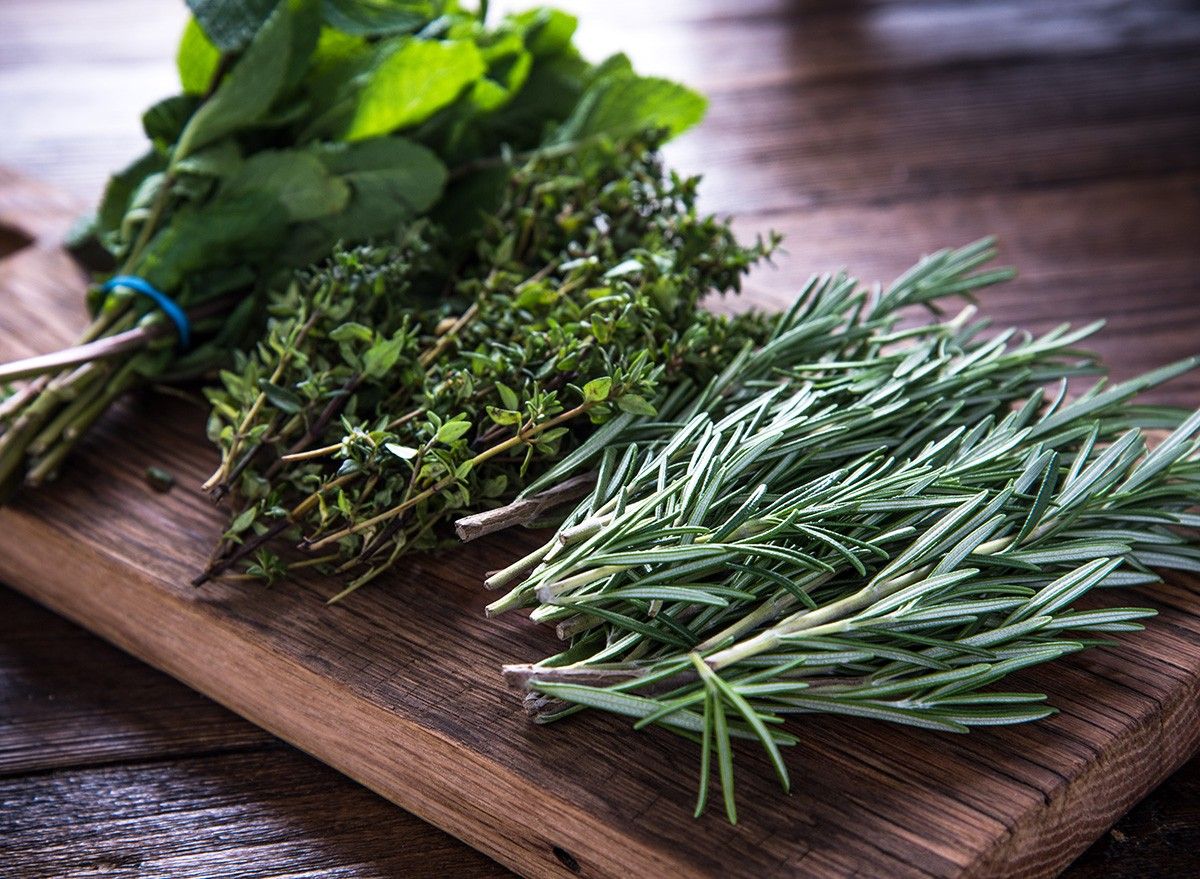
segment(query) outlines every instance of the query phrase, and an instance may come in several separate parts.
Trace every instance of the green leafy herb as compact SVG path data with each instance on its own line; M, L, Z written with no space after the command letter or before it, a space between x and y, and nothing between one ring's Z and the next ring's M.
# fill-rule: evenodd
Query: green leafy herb
M98 285L114 273L139 275L189 312L196 345L179 352L171 326L151 302L121 288L104 297L97 286L88 295L94 319L76 346L52 356L0 366L0 380L33 379L8 395L0 412L0 494L52 478L73 446L116 397L149 377L159 381L205 374L230 362L233 351L250 347L261 330L266 291L284 286L295 270L327 256L337 244L400 241L416 218L432 211L461 238L495 205L511 164L545 149L559 155L656 126L675 133L698 120L703 101L684 87L637 77L620 57L595 66L583 60L571 43L575 20L563 13L540 8L485 25L479 14L439 0L267 0L189 0L194 16L185 29L177 54L182 93L149 107L142 120L152 147L111 179L94 217L77 237L78 252L107 255L93 264ZM370 354L368 368L378 374L395 355L387 344ZM619 80L624 104L612 89Z
M740 247L725 223L696 213L696 182L665 173L651 139L634 137L531 158L509 174L500 203L481 223L464 255L460 240L434 222L414 226L400 247L351 250L273 296L268 336L209 394L214 406L209 435L222 447L222 464L208 484L219 496L231 492L253 529L236 529L205 576L219 572L283 534L340 567L353 589L387 569L403 552L437 545L437 525L466 510L484 510L511 501L523 485L569 454L600 425L628 421L630 413L650 413L663 392L718 370L749 341L761 340L770 322L754 314L731 320L697 309L705 292L736 290L746 268L769 251L770 244Z

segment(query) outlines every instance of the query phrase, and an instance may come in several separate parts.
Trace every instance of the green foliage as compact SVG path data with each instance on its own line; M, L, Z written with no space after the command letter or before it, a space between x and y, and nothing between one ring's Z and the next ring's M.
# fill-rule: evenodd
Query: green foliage
M172 335L159 332L166 319L147 299L119 290L105 297L93 288L88 301L97 317L84 342L133 331L142 342L105 361L115 368L50 376L70 384L52 398L32 394L0 416L0 486L52 477L65 454L131 378L183 378L228 362L234 350L251 344L261 326L264 291L284 285L292 271L328 256L335 245L396 242L417 217L434 211L450 237L468 247L481 219L498 203L514 154L519 162L542 150L589 149L593 142L657 126L674 134L697 116L678 109L691 92L636 77L624 62L587 63L571 45L574 18L545 8L508 16L488 26L478 13L441 0L188 0L194 16L183 32L176 57L182 92L150 106L142 118L151 147L145 156L112 178L94 218L72 236L72 246L95 266L143 277L189 311L204 314L195 324L193 351L177 352ZM640 98L627 116L621 108L590 112L569 143L557 135L591 87L615 74ZM382 351L371 359L376 371L387 358Z
M629 70L623 69L602 77L592 84L577 105L571 117L566 120L558 136L560 140L571 140L603 133L618 135L632 133L648 128L664 130L673 135L693 126L702 118L707 103L700 95L678 84L663 79L638 77Z
M234 52L242 50L250 43L279 4L277 0L186 0L195 20L208 39L220 52Z
M282 207L289 222L296 223L312 220L342 212L349 202L351 191L347 181L335 175L312 152L286 151L264 151L256 154L243 163L238 171L225 185L223 194L230 197L252 194L268 197Z
M125 169L111 177L107 183L94 223L94 232L103 246L111 252L118 252L122 247L128 223L139 222L145 212L144 208L138 213L131 212L131 204L134 194L151 175L161 175L166 166L166 160L157 152L152 150L137 159Z
M437 18L448 4L431 0L323 0L322 9L325 22L332 28L343 33L363 37L378 37L415 31Z
M197 20L192 18L185 27L176 55L176 64L182 88L185 94L198 96L207 93L212 84L220 62L221 51L209 38Z
M268 338L212 391L210 434L224 452L220 479L253 514L257 534L268 535L281 525L317 552L333 552L356 571L352 586L367 581L409 549L436 545L436 525L461 510L485 509L511 499L524 484L572 451L599 425L654 411L649 401L720 368L750 340L761 340L768 322L755 314L729 321L698 309L698 299L710 290L735 290L748 266L767 252L768 246L740 247L725 224L695 212L696 182L665 173L650 140L635 138L529 160L511 173L499 205L483 219L468 252L434 223L415 227L399 247L342 251L332 262L275 295Z
M172 152L171 161L177 163L198 149L221 138L262 122L281 93L292 84L292 79L303 67L316 44L319 22L315 12L315 0L283 0L256 32L249 44L209 98L203 102L189 120Z
M356 107L345 134L347 140L360 140L419 124L456 99L467 86L478 81L486 69L483 58L474 42L463 40L434 41L410 39L395 46L374 65L365 86L357 96Z
M635 718L635 729L656 725L701 741L699 813L706 807L714 751L727 817L736 822L731 737L758 740L786 790L789 776L779 748L799 739L781 723L792 715L826 712L949 732L1034 720L1054 712L1041 694L998 690L995 685L1012 673L1080 650L1111 633L1133 631L1154 611L1125 607L1075 608L1081 597L1097 587L1154 583L1153 569L1200 570L1193 528L1200 523L1200 412L1130 405L1133 396L1198 365L1194 358L1110 387L1103 379L1069 403L1069 381L1100 372L1096 359L1076 346L1098 328L1061 326L1041 336L991 329L968 308L955 317L899 328L904 308L939 303L1007 276L975 270L990 253L986 242L926 259L886 290L872 292L846 276L815 278L759 349L743 353L701 393L666 402L653 423L634 419L544 475L551 483L590 463L597 468L595 486L546 545L488 580L492 587L518 582L488 613L531 607L534 621L555 625L569 647L535 665L508 667L509 679L529 690L530 708L545 722L589 708ZM1152 450L1145 431L1166 427L1172 433Z
M732 739L758 741L786 790L790 780L781 748L798 740L782 723L793 714L834 713L950 732L1037 719L1052 711L1041 694L996 689L1005 676L1139 627L1146 608L1077 606L1095 588L1153 582L1158 568L1200 571L1200 551L1183 528L1200 526L1200 414L1130 403L1143 390L1195 366L1190 360L1114 386L1101 381L1069 402L1068 383L1103 370L1076 346L1094 329L993 333L969 311L917 325L900 322L911 306L937 306L1008 275L977 270L990 254L987 243L934 255L881 291L844 276L815 279L780 317L716 317L698 307L705 293L731 291L774 243L738 246L726 223L696 213L695 183L663 172L656 145L699 121L704 99L678 84L637 76L623 55L593 66L573 48L574 17L540 8L486 26L479 15L442 0L195 0L177 55L182 93L154 104L142 118L151 149L112 179L82 241L105 249L121 272L142 275L195 315L197 348L177 353L155 309L126 292L90 298L96 317L83 338L103 349L111 336L142 342L7 395L0 427L0 492L49 479L90 424L136 380L193 376L223 364L207 428L223 459L208 487L234 503L211 576L235 564L271 584L297 564L328 566L357 589L409 551L437 546L440 526L465 511L500 508L585 480L595 485L546 545L488 579L511 589L489 613L525 608L568 642L562 653L507 671L543 722L592 708L668 729L700 743L699 815L716 772L728 818L736 821ZM276 550L296 541L312 555L296 563ZM1172 432L1154 448L1144 433L1152 427Z

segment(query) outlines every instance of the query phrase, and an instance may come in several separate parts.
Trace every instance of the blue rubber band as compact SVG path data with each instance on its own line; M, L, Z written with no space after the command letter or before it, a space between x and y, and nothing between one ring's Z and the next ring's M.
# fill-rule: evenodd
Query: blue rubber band
M172 299L139 276L129 275L116 275L102 285L101 292L108 293L121 286L151 299L175 326L181 347L186 348L190 346L190 322L182 308Z

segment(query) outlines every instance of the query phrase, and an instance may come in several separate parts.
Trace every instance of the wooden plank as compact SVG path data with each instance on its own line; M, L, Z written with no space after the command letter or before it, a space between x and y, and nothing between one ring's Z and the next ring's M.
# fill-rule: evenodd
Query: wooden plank
M10 591L0 589L0 763L1 837L5 840L9 871L34 878L100 870L112 877L144 875L169 864L176 879L235 875L241 879L305 875L311 872L342 877L491 875L471 850L274 740L230 713ZM1065 876L1071 879L1130 879L1147 875L1183 875L1195 836L1200 788L1200 760L1193 760L1076 861ZM245 749L247 732L270 742L232 759L219 758L231 749ZM97 774L93 766L120 760L121 768ZM320 790L320 813L314 817L313 790ZM981 791L978 801L985 809L992 800ZM163 803L174 805L168 819L162 815ZM184 753L195 759L164 759ZM47 773L52 766L74 770ZM196 738L192 724L205 732ZM124 805L114 812L114 798Z
M702 137L685 138L671 148L671 155L683 169L705 172L707 205L718 211L775 210L850 202L874 204L925 198L951 192L1012 190L1117 176L1136 177L1198 169L1196 143L1200 135L1200 59L1191 48L1158 50L1142 54L923 70L902 76L822 83L818 89L803 83L729 90L714 93ZM1126 73L1113 78L1114 65Z
M557 728L531 727L495 671L501 662L527 660L545 652L549 636L516 618L486 623L479 612L488 598L476 588L483 571L513 557L527 541L509 536L437 558L414 557L390 579L334 609L322 605L336 584L306 578L269 591L219 583L197 592L184 584L204 558L222 520L194 488L215 460L202 438L203 409L145 393L108 419L58 484L0 513L0 542L5 578L26 593L184 681L528 876L562 876L575 864L582 875L774 875L840 876L856 871L888 876L1047 875L1063 866L1200 745L1200 620L1178 590L1162 589L1162 613L1150 633L1025 676L1019 686L1054 688L1064 712L1045 723L958 738L822 717L804 722L804 743L788 756L800 785L791 798L780 797L768 766L752 749L739 750L742 823L732 828L717 814L690 819L695 755L666 733L633 734L613 718L586 717ZM77 296L78 278L52 248L28 248L0 265L0 285L10 306L0 317L2 343L40 344L72 320L64 300L46 299L47 290ZM173 468L180 484L169 496L152 493L141 477L148 464ZM1105 599L1125 603L1148 599L1114 593ZM41 314L39 332L28 321Z
M246 879L288 876L503 876L508 872L452 838L338 775L188 688L7 589L0 589L0 836L5 876L58 878L89 872L111 877L165 875L178 879L230 876Z
M878 0L848 4L841 0L799 4L785 0L750 0L733 4L719 0L684 0L651 4L636 0L616 0L606 5L604 15L590 14L586 0L558 4L580 15L579 45L592 58L623 50L647 73L678 78L710 94L785 85L814 89L827 82L902 77L914 72L1018 63L1039 59L1063 59L1192 45L1200 36L1200 10L1183 0L1160 0L1132 5L1099 0L1054 4L1038 0L1004 0L966 5L959 0L928 0L918 3ZM505 2L493 8L521 7L521 3Z
M684 0L647 6L637 0L613 0L602 15L586 10L582 38L593 54L629 47L638 65L718 92L710 121L677 156L692 168L717 172L707 188L710 207L741 208L753 200L791 234L790 257L777 277L756 279L755 292L788 292L809 269L847 264L869 276L886 276L917 252L991 231L1003 232L1006 257L1021 265L1025 277L1004 294L988 297L988 311L1037 323L1068 315L1119 314L1102 342L1120 373L1195 350L1187 327L1195 322L1197 190L1186 150L1195 148L1194 102L1181 101L1171 122L1169 73L1145 57L1195 44L1196 7L1185 2L1048 4L1027 0L980 3L821 2ZM136 115L149 99L172 88L169 52L183 6L135 0L98 12L85 0L0 5L0 102L8 112L0 154L69 184L77 193L95 194L104 175L140 147ZM771 101L786 115L798 110L830 82L854 105L858 93L890 103L902 88L957 102L929 112L956 115L950 131L969 147L972 125L995 135L978 177L960 162L934 180L942 195L927 197L918 180L883 181L882 194L822 150L853 152L870 116L818 102L796 147L787 146L797 130L771 118ZM1098 715L1089 690L1055 692L1085 716L1078 730L1057 730L1031 746L1041 765L1014 751L994 787L967 804L996 823L954 806L955 817L987 832L1027 803L1021 788L1008 790L1006 771L1036 791L1062 782L1049 757L1063 748L1077 767L1095 753L1087 737L1096 724L1136 718L1174 690L1176 679L1159 677L1164 654L1189 654L1193 596L1184 590L1160 590L1158 597L1183 613L1155 625L1183 640L1163 640L1157 659L1125 654ZM908 101L903 138L867 143L868 171L877 183L890 167L899 177L920 164L936 132L920 100ZM1065 151L1046 160L1049 140L1020 141L1025 107L1011 85L1027 81L1037 112L1065 142L1085 150L1084 175L1075 178ZM75 313L74 291L56 284L53 273L24 280L29 297L4 303L19 326L34 327L46 296ZM705 141L713 124L727 125L727 139L737 138L744 103L757 111L748 132L769 151L708 158ZM939 765L939 790L950 790L987 755L949 741L950 769ZM43 351L64 329L52 324L3 343ZM1152 123L1144 140L1106 110L1137 114L1142 102ZM142 491L140 468L153 451L143 445L129 465L123 491ZM1003 102L970 103L972 79L1008 95ZM1200 385L1186 378L1166 390L1165 397L1195 403ZM1063 87L1065 61L1091 57L1087 73ZM1012 71L1057 61L1058 75L1042 81ZM133 404L143 419L161 416L152 397ZM825 744L846 747L851 765L862 748L843 745L836 729ZM1147 173L1141 180L1122 179L1123 163ZM817 851L799 862L842 865ZM1163 120L1177 126L1178 142L1164 141ZM508 710L505 694L495 693L488 710ZM1107 138L1115 139L1120 155L1103 156ZM1054 192L1031 190L1029 181L1055 184ZM370 646L356 662L370 669ZM944 80L939 92L926 85L933 76ZM1098 832L1102 825L1088 821L1080 832ZM1059 105L1065 119L1045 119ZM1128 158L1139 142L1148 154ZM667 807L685 806L686 791ZM896 115L874 114L895 126ZM1116 82L1112 103L1103 90Z
M128 655L100 643L80 629L52 616L14 593L3 589L0 593L0 776L14 776L57 768L274 746L277 740L160 673L154 672Z
M1186 876L1194 872L1198 829L1200 825L1200 761L1193 761L1156 791L1152 798L1137 806L1070 868L1064 879L1143 879L1154 876Z
M315 879L319 877L444 876L498 879L511 873L362 788L344 784L333 771L300 754L289 750L212 756L207 759L177 760L49 773L30 778L0 779L0 835L4 876L28 879L59 879L70 876L101 876L118 879L160 876L175 879Z

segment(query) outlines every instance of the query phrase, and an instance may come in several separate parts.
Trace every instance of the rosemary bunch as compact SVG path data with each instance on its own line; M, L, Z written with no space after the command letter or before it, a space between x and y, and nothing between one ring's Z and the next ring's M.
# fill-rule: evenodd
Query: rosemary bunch
M273 580L287 567L267 544L280 535L302 543L314 559L337 564L352 590L376 576L407 550L435 545L437 524L464 509L480 509L510 501L518 489L574 450L598 425L651 415L665 389L711 375L749 343L762 342L772 322L756 314L724 319L697 308L703 294L736 290L747 267L770 252L771 242L740 246L725 222L696 213L696 181L667 173L660 162L656 135L600 142L562 154L540 154L505 172L504 196L470 239L470 250L434 222L415 227L401 246L341 252L329 264L274 296L268 337L212 390L210 433L222 450L222 464L208 484L219 495L232 490L238 509L206 577L250 557L249 573Z
M915 302L930 303L997 278L968 273L987 250L979 246L929 259L884 292L869 292L847 277L818 280L780 322L771 342L744 358L747 378L723 375L673 423L633 427L602 455L595 488L547 544L488 582L494 586L521 580L490 612L531 605L534 620L555 624L568 649L533 666L509 666L508 677L529 691L529 708L544 722L590 707L681 733L701 743L699 814L704 808L715 762L729 820L736 820L730 737L760 740L786 789L789 775L778 748L797 740L780 725L787 715L820 712L879 719L946 731L1032 720L1052 713L1041 694L999 691L990 686L1014 671L1084 648L1106 632L1133 630L1151 612L1140 608L1075 609L1076 600L1097 586L1153 583L1158 568L1200 569L1200 553L1179 527L1200 525L1200 413L1130 404L1135 394L1197 365L1192 359L1117 385L1098 384L1071 400L1067 380L1098 369L1097 361L1074 347L1095 328L1059 328L1041 337L1010 331L989 335L970 307L955 318L899 329L896 309ZM1164 428L1172 433L1150 451L1144 431Z

